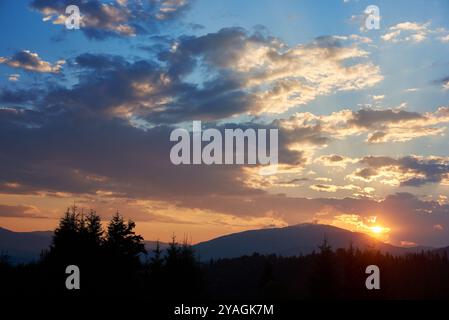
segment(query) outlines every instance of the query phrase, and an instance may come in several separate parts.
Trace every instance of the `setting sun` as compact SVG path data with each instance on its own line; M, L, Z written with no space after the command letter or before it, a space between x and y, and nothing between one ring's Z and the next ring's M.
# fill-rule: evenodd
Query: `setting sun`
M390 228L379 226L378 225L370 227L371 232L376 235L379 235L388 233L390 230Z
M372 228L371 226L371 231L374 233L378 234L382 233L383 229L382 227L378 226L373 226Z

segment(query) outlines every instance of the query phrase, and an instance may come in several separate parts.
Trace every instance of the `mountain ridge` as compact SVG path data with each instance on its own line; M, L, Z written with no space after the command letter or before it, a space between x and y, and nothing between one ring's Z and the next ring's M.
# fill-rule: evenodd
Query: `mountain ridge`
M291 256L311 253L318 250L319 245L326 239L333 249L350 247L351 243L354 247L362 249L375 248L381 251L396 255L433 249L421 246L405 248L392 245L378 240L366 234L359 232L355 232L329 225L308 223L294 225L278 228L271 228L245 231L222 236L206 241L198 243L194 247L201 259L205 260L223 258L232 258L244 255L250 255L254 253L265 254L274 254L286 256Z
M362 249L375 248L387 253L398 255L429 250L433 250L434 248L420 246L408 248L395 246L378 240L360 232L355 232L329 225L309 223L304 223L284 227L249 230L229 234L195 244L193 247L201 260L206 261L211 259L230 258L256 253L263 254L273 254L285 256L292 256L311 253L318 250L318 246L326 239L333 249L350 247L351 243L354 247ZM0 227L0 253L6 253L13 264L37 261L42 250L47 249L51 243L53 232L49 231L16 232ZM145 240L145 245L150 257L157 241ZM160 241L161 250L165 249L169 244ZM441 252L449 247L437 249L434 251Z

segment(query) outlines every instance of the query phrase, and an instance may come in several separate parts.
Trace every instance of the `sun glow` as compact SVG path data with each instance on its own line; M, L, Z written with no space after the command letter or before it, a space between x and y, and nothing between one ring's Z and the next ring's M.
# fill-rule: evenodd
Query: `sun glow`
M373 226L372 226L369 228L371 232L375 235L381 235L388 234L390 230L390 228L385 227L377 225Z

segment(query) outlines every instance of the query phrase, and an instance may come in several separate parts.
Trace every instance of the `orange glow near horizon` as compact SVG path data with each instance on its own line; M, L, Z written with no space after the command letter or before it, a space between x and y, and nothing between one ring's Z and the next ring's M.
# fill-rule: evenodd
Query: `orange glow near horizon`
M379 225L375 225L370 227L369 228L371 235L375 237L380 239L385 237L383 236L387 236L391 229L387 227L384 227Z
M381 224L377 216L362 217L357 214L342 214L336 216L330 221L323 220L322 223L328 223L328 224L355 232L361 232L366 234L380 241L385 242L389 242L389 238L391 230L391 228L386 226L384 220Z

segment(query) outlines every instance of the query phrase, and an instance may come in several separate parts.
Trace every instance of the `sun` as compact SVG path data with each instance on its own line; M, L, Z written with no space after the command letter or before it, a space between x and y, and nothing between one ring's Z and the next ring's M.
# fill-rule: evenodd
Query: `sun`
M384 228L380 226L374 226L370 228L372 232L376 234L380 234L384 232Z
M369 229L372 235L377 238L380 239L384 239L384 240L388 238L388 235L390 231L390 228L378 225L374 225L374 226L369 227Z

